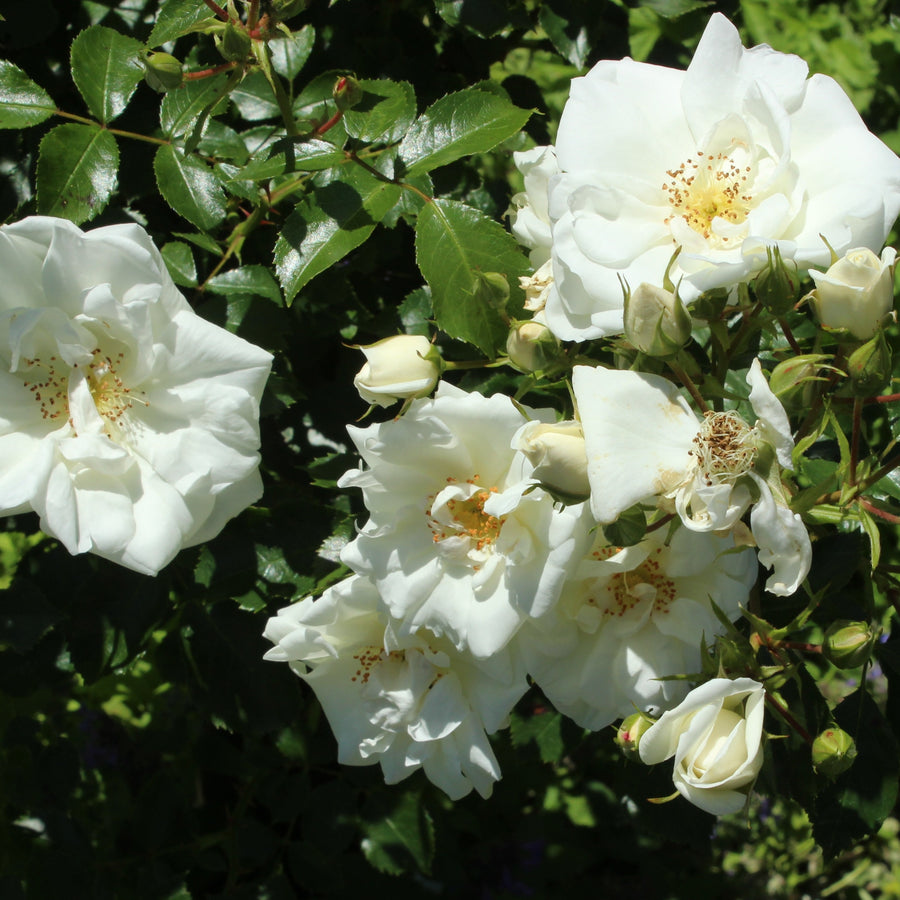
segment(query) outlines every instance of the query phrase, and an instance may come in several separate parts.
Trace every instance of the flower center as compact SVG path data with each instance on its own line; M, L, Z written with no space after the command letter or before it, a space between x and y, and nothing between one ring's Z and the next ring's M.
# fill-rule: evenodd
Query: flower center
M669 180L661 186L673 211L664 221L667 226L676 218L682 218L689 227L706 239L713 236L712 221L718 217L732 224L741 224L746 220L753 198L747 191L747 183L751 170L750 166L740 167L728 153L706 154L699 150L695 158L690 158L675 168L666 172ZM722 235L714 235L725 244L729 241L729 237Z
M735 480L753 467L757 453L756 431L733 411L721 412L707 412L698 433L693 440L694 448L689 452L695 459L704 479L707 484L727 482Z
M484 506L492 494L498 491L497 487L484 488L478 483L480 476L476 475L461 485L455 478L447 478L448 486L438 494L429 497L430 505L427 511L427 518L433 541L437 543L453 538L467 539L469 549L480 551L489 550L499 535L506 517L497 517L485 512Z
M369 645L360 648L357 653L353 654L353 658L357 663L357 667L351 677L351 682L359 682L363 684L367 684L374 669L385 660L392 659L400 661L405 659L405 651L394 651L386 652L382 646L376 645Z
M630 571L616 573L603 585L600 591L592 592L587 599L587 603L598 608L608 617L622 617L646 601L652 604L651 613L667 614L670 603L676 599L676 590L674 582L663 573L659 558L664 548L659 546L645 561Z
M57 369L58 358L52 355L46 363L39 358L22 360L28 372L23 382L40 406L42 419L51 421L69 419L68 394L68 374Z
M97 412L110 423L115 424L136 401L145 405L147 401L133 396L130 388L126 387L116 371L116 367L121 365L125 353L119 352L114 359L104 354L98 347L92 351L92 361L88 365L89 371L87 377L89 387Z

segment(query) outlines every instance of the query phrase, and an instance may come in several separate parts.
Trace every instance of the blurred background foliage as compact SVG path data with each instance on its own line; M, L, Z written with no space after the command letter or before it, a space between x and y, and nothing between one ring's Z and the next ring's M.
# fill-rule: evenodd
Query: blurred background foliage
M646 799L671 793L669 773L625 761L606 734L585 734L529 693L495 744L504 776L489 802L473 796L452 804L419 773L399 786L384 786L379 768L345 769L335 763L335 741L311 692L287 667L263 663L265 622L278 608L343 576L336 558L362 507L333 488L336 477L352 465L343 428L366 410L350 383L360 355L344 345L419 327L429 312L413 250L413 231L402 218L307 284L288 308L273 280L269 289L206 281L222 257L226 232L241 220L241 205L232 202L214 240L205 239L163 201L152 176L154 144L122 137L118 189L93 226L137 219L167 250L173 273L199 314L279 353L261 420L265 497L207 546L186 550L155 580L90 557L73 558L39 532L33 515L6 520L0 546L0 898L263 898L376 896L472 898L558 897L582 889L604 898L900 897L900 824L890 816L874 838L824 858L804 814L787 803L756 799L747 814L717 821L685 803L651 805ZM434 174L435 190L501 220L517 182L510 152L553 139L570 80L600 59L626 56L684 67L711 10L725 11L741 28L747 44L767 41L841 81L873 130L900 151L900 29L888 3L875 0L834 3L756 0L718 4L689 0L314 0L291 27L310 27L310 54L294 78L294 96L329 93L336 72L411 82L421 108L447 93L493 78L519 107L536 110L523 131L493 151L447 165ZM99 23L146 43L158 12L157 0L18 0L0 3L0 56L21 68L69 114L86 112L69 70L70 45L82 29ZM0 143L0 220L11 221L40 209L33 190L40 142L60 119L3 134ZM217 120L244 140L272 128L272 116L250 84ZM115 127L137 135L158 136L160 96L142 84ZM270 266L283 215L277 209L243 243L241 264ZM222 62L210 40L191 37L170 48L197 68ZM877 667L868 673L881 703L895 704Z

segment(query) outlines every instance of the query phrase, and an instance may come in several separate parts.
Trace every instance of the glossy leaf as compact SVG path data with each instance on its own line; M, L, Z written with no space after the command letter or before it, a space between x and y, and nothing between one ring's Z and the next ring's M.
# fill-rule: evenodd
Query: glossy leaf
M360 103L344 113L343 121L348 135L366 143L390 143L398 140L405 135L416 115L416 102L414 90L409 83L386 80L363 79L359 83L363 93Z
M501 273L511 290L510 305L512 309L521 308L518 278L529 271L529 264L514 240L498 223L476 210L457 201L438 199L426 205L419 215L416 230L416 256L419 267L431 288L435 318L439 327L450 335L473 344L489 355L505 344L507 329L502 313L485 302L479 291L480 276L487 273Z
M80 224L93 218L103 210L115 189L119 162L118 148L114 136L108 131L89 125L67 123L54 127L41 141L37 171L37 210L42 214L59 216Z
M306 283L364 242L382 218L398 200L401 188L381 181L361 168L355 167L348 171L344 179L332 181L315 189L309 198L301 202L285 222L275 248L275 260L278 276L289 304Z
M6 60L0 60L0 129L16 129L29 127L40 123L48 118L56 108L50 96L39 86L35 83L19 68Z
M157 47L174 39L192 30L194 26L207 21L212 22L216 20L209 7L201 0L166 0L156 18L156 22L147 42L149 47Z
M428 171L474 153L485 152L518 132L532 115L530 111L517 108L508 99L497 94L473 87L445 96L430 106L414 123L400 145L400 158L410 174Z
M171 241L162 246L161 253L169 272L176 284L186 287L193 287L197 285L197 272L191 248L185 243L177 241Z
M186 82L182 87L165 95L160 106L160 123L163 133L168 137L177 137L188 132L206 107L223 94L227 79L224 73L209 78Z
M343 162L347 159L344 151L325 141L315 140L282 139L272 146L268 158L260 158L254 159L236 173L235 179L256 181L265 180L287 173L298 171L321 171Z
M288 37L277 37L269 43L273 68L277 74L291 81L299 74L306 62L313 48L316 34L313 26L308 24Z
M236 88L231 92L230 97L244 119L249 122L261 121L279 116L279 108L272 88L262 71L255 71L246 76Z
M411 792L405 792L390 801L390 807L381 798L375 798L364 811L365 819L363 825L365 837L361 847L370 864L380 871L391 874L398 875L406 871L411 857L420 870L426 873L430 871L435 849L434 829L431 819L418 794Z
M110 122L123 112L136 88L143 78L144 71L138 57L143 45L138 41L107 27L96 25L81 32L74 40L71 50L72 77L91 113L103 123Z
M278 285L268 268L261 265L249 265L230 270L215 276L207 284L207 289L212 292L227 296L239 294L247 294L263 297L270 300L278 305L282 305L282 296Z
M208 230L218 224L225 216L225 194L213 173L202 161L170 145L164 145L159 147L154 159L154 168L158 186L163 197L175 211L201 229Z

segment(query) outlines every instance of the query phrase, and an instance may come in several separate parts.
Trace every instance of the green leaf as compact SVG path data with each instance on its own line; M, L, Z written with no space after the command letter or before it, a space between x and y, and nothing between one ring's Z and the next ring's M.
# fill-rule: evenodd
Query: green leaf
M462 26L482 37L490 37L509 24L509 6L502 0L435 0L435 9L450 26Z
M211 170L198 158L184 153L171 145L164 145L159 147L154 158L154 168L158 186L163 197L174 210L202 230L209 230L222 221L226 213L225 194Z
M431 320L433 315L430 289L426 287L421 287L408 294L398 307L398 315L406 333L423 335L427 337L431 337Z
M377 224L396 202L402 189L395 185L383 182L360 167L354 166L337 180L315 188L311 195L300 203L285 222L275 248L275 261L278 275L288 303L314 277L341 259L367 239Z
M429 107L414 123L400 145L400 157L410 175L427 171L454 161L464 156L487 151L518 132L529 119L532 112L515 107L507 98L476 88L470 88L442 97Z
M144 74L138 55L143 46L140 42L105 26L95 25L81 32L75 39L71 48L71 63L73 79L92 114L104 123L110 122L123 112Z
M416 256L419 267L431 288L435 318L439 327L451 336L472 343L489 356L506 344L507 327L501 311L486 303L479 291L480 276L487 273L501 273L511 288L511 309L521 309L521 292L517 279L529 271L529 264L513 238L497 223L480 212L457 201L438 199L425 206L419 215L416 228Z
M652 10L659 15L665 18L677 18L689 12L700 10L712 5L712 0L640 0L639 6Z
M539 14L540 23L556 50L573 65L579 68L585 67L591 48L590 36L587 22L591 20L585 15L582 3L564 4L542 5ZM570 4L576 8L570 9Z
M296 171L320 171L339 164L347 160L344 151L325 141L288 138L280 140L272 145L269 157L265 159L254 159L235 174L235 180L267 180L276 176Z
M44 121L55 111L56 107L50 96L20 69L8 61L0 60L0 129L14 129L30 127Z
M216 20L209 7L201 0L167 0L158 13L156 23L150 35L147 43L149 47L157 47L191 31L199 23L209 20L210 24Z
M308 24L288 37L281 38L277 36L269 42L272 60L272 66L276 73L291 81L299 74L306 62L313 48L316 34L313 26Z
M238 294L246 294L264 297L279 305L283 305L281 292L276 281L268 269L261 265L249 265L234 269L215 276L207 282L207 289L212 292L226 296Z
M116 140L110 132L94 126L68 123L57 126L45 135L40 144L37 172L37 209L40 214L59 216L80 224L93 218L106 206L116 186L119 156Z
M361 844L363 852L371 865L382 872L399 875L407 871L412 860L422 872L430 872L435 847L433 823L418 794L413 792L405 792L396 799L392 796L376 795L364 810L362 826L365 836Z
M231 92L230 97L245 120L249 122L259 121L279 117L280 111L273 90L265 76L261 71L255 71L246 76L236 88Z
M173 232L173 237L180 238L189 242L201 249L217 256L221 256L222 250L213 238L206 234L200 233Z
M546 763L555 763L560 759L565 749L561 731L562 721L560 714L554 711L547 711L525 717L515 714L511 716L510 727L510 735L514 747L521 747L532 742L536 744L542 761Z
M366 143L389 143L399 140L405 135L416 115L416 100L413 88L408 82L397 82L384 79L379 80L365 79L358 82L364 93L359 103L344 113L343 121L348 135Z
M160 108L160 123L163 133L170 138L181 136L189 130L205 108L223 94L228 78L224 73L209 78L189 81L176 90L169 92L163 97Z
M197 283L197 272L191 248L185 243L177 241L171 241L162 246L161 253L169 272L176 284L186 287L195 287Z
M336 79L346 72L336 71L327 71L320 74L307 84L294 100L292 107L293 116L302 130L311 131L331 118L336 111L332 93ZM337 124L328 130L326 140L338 146L342 146L346 138L346 131L341 119Z

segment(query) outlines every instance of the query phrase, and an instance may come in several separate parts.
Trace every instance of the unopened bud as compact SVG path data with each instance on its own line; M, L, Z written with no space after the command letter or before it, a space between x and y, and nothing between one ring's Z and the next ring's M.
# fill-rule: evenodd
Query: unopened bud
M855 743L852 737L837 726L828 728L816 737L812 745L812 764L816 771L829 777L833 778L845 771L851 766L857 755Z
M333 88L332 95L339 111L343 113L359 104L362 99L364 92L362 87L357 79L349 75L339 77L336 82Z
M862 665L869 660L878 632L868 624L860 621L838 620L831 624L825 633L822 646L823 655L836 667L840 669L854 668Z
M250 36L245 28L228 22L220 33L215 36L216 46L221 56L228 62L238 62L246 59L251 50L252 44Z
M507 337L506 351L511 363L522 372L529 373L547 370L560 360L561 348L559 341L543 323L531 320L514 324Z
M477 272L473 293L476 301L483 303L489 307L505 313L510 293L509 283L504 275L498 272Z
M892 354L882 331L878 331L875 336L854 351L847 360L847 368L854 396L863 398L875 395L883 388L891 376L892 366Z
M728 303L729 293L727 288L716 288L704 292L694 301L690 305L690 312L693 317L709 321L715 321L721 318L723 312Z
M147 84L154 90L161 93L180 87L183 82L183 67L181 62L169 53L142 51L139 56L144 68L144 78Z
M767 246L767 263L755 280L756 296L765 308L777 316L782 316L795 305L799 295L799 278L796 264L791 260L784 260L778 246Z
M563 421L551 424L533 421L522 426L513 437L511 448L521 451L534 467L532 475L549 489L579 501L583 500L591 494L587 473L587 458L583 431L580 421Z
M643 713L634 713L623 720L618 729L614 740L627 757L635 759L640 759L638 751L641 737L656 721Z
M624 335L636 349L648 355L658 357L670 356L678 352L691 337L691 319L684 306L676 294L643 282L634 291L626 290L624 301Z
M770 375L769 386L778 399L786 409L797 408L806 406L805 400L813 383L825 380L818 373L824 368L829 368L826 363L832 357L825 354L805 354L785 360L775 366Z

